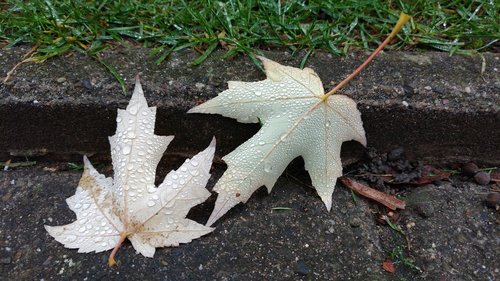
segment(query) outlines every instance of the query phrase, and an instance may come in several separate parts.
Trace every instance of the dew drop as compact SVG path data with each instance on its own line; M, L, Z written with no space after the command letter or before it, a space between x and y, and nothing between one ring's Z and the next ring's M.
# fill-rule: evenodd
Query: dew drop
M109 245L105 242L104 242L102 243L101 244L102 247L106 247Z
M189 162L191 163L191 165L195 167L197 167L199 164L197 161L193 160Z
M168 186L172 185L172 181L168 180L165 182L167 186Z
M179 177L175 174L173 174L172 177L172 179L177 180L178 178Z
M128 164L127 168L129 171L134 169L134 165L132 164Z
M187 170L187 168L183 166L180 168L182 172L186 172Z
M134 132L131 131L127 133L127 137L130 138L135 138L135 136L136 136Z
M151 197L155 200L158 200L159 199L158 195L154 194L156 195L154 195Z
M173 184L172 187L173 189L177 189L179 186L177 184Z
M130 114L135 115L139 112L138 111L139 107L138 106L134 104L134 105L129 106L128 111Z
M191 170L190 173L192 176L196 176L200 174L199 173L198 170Z
M268 163L264 163L264 171L268 173L272 172L272 166Z
M261 96L262 94L263 93L259 91L255 91L255 95L257 96Z
M76 241L77 237L74 235L69 235L68 236L67 235L65 239L67 242L71 242L69 243Z
M263 141L259 141L258 144L262 146L263 145L266 143Z
M156 203L153 201L148 201L147 205L150 207L153 207Z
M125 156L126 155L130 154L131 150L131 147L129 146L124 146L122 152Z
M118 116L116 119L116 122L119 123L122 121L122 118Z
M185 180L182 179L178 182L182 185L184 185L186 183Z
M102 221L104 222L101 222L101 226L104 226L102 227L106 226L106 222Z
M85 203L86 204L83 204L82 208L84 209L82 210L87 210L90 206L90 204L89 203Z
M94 238L94 242L98 242L102 241L102 237L98 237L100 236Z
M82 233L86 231L86 227L84 226L83 226L79 228L79 232Z
M326 121L325 125L326 127L330 127L331 123L330 121Z
M147 191L150 193L154 193L156 190L155 186L152 184L148 184L147 187Z
M78 203L77 204L76 203L74 207L75 209L79 209L83 206L79 203Z

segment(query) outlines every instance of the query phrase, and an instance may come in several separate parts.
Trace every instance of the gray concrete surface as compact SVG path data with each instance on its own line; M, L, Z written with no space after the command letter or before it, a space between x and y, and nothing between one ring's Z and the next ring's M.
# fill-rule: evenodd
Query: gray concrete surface
M50 237L43 227L44 224L55 225L70 223L75 218L64 201L73 194L81 175L80 171L49 170L64 168L64 164L42 163L32 167L17 168L7 171L0 171L0 257L1 279L6 280L406 280L495 280L499 276L498 249L498 212L485 206L482 201L490 189L456 177L440 186L431 185L409 188L401 193L409 205L402 213L398 224L405 232L409 240L388 226L377 223L376 217L387 210L359 196L355 203L346 188L339 186L334 193L332 212L328 213L315 191L307 186L308 179L300 165L293 165L278 182L270 196L263 188L254 195L247 204L237 206L218 222L213 233L176 248L158 249L154 258L146 258L137 254L128 242L116 255L120 265L114 268L107 267L108 252L96 254L78 254L76 250L67 249ZM200 222L205 222L215 201L213 197L208 202L192 211L189 217ZM397 253L400 248L403 254L402 259L392 258L397 272L389 273L382 270L382 262ZM214 177L209 184L210 189L224 167L215 164L213 171ZM174 166L163 165L158 179ZM99 171L110 171L111 167L100 165ZM273 207L288 207L288 211L276 211ZM290 175L297 177L299 181L292 179ZM405 264L404 259L411 260Z

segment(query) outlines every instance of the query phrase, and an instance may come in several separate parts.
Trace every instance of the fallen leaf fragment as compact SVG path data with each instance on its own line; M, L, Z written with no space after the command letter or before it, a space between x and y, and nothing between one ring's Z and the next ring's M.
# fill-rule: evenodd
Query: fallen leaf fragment
M137 79L134 93L126 110L118 110L116 134L109 138L114 172L114 178L108 178L96 171L88 159L84 156L84 172L74 195L66 200L71 210L76 213L77 220L72 223L60 226L45 226L46 230L59 242L68 248L76 248L80 253L99 252L114 249L109 258L109 265L116 264L114 256L125 239L129 239L136 250L146 257L153 257L156 247L175 246L192 240L213 231L214 229L185 218L191 208L204 201L210 196L210 192L204 188L210 176L210 169L215 149L215 140L203 151L188 160L178 169L169 172L162 184L157 187L154 184L157 165L173 136L159 136L154 134L156 107L148 107L139 81Z
M362 195L366 197L376 201L392 210L400 209L404 209L406 204L405 202L391 195L389 195L374 189L351 178L345 177L341 177L340 180L344 185Z
M388 259L387 259L383 262L382 266L384 270L390 273L394 273L396 270L394 265L392 261Z

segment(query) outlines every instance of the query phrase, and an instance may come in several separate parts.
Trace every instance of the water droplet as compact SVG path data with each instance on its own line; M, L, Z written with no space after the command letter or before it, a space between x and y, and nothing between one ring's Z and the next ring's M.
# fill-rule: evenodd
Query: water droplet
M182 179L178 182L182 185L184 185L186 183L185 180Z
M263 141L259 141L258 144L262 146L263 145L266 143Z
M158 195L154 194L156 195L154 195L151 197L155 200L158 200L159 199Z
M78 203L74 205L75 210L76 209L79 209L83 206L79 203Z
M186 172L187 170L187 168L183 166L179 169L183 172Z
M257 96L261 96L262 94L263 93L259 91L255 91L255 95Z
M193 160L190 162L192 166L197 167L199 164L197 161Z
M167 186L168 186L172 185L172 181L168 180L165 182Z
M172 187L173 189L177 189L179 186L177 184L173 184Z
M286 137L288 137L286 135L282 135L280 138L281 141L284 142L286 141Z
M83 226L79 228L79 232L82 233L86 231L86 227L84 226Z
M272 166L268 163L264 163L264 171L268 173L272 172Z
M326 127L330 127L331 123L330 121L326 121L325 125Z
M122 152L125 156L126 155L130 154L131 150L131 147L129 146L124 146Z
M87 230L92 229L92 225L91 224L87 224L86 227Z
M106 222L104 220L102 223L101 221L101 226L104 226L102 227L106 226Z
M138 113L138 109L139 109L138 105L134 105L136 104L129 106L129 108L127 109L130 114L135 115Z
M77 237L74 235L69 235L68 236L67 235L65 239L67 242L71 242L69 243L76 241Z
M177 174L173 174L172 177L172 179L177 180L178 178Z
M134 167L135 166L131 163L129 164L128 164L127 168L129 171L133 169Z
M98 237L100 236L94 238L94 242L98 242L102 241L102 237Z
M147 191L150 193L154 193L156 190L155 186L152 184L148 184L147 187Z
M153 207L156 203L153 201L148 201L147 205L150 207Z
M134 132L131 131L127 133L127 137L130 138L135 138L135 136L136 136Z
M118 116L116 119L116 122L119 123L122 121L122 118Z
M84 209L82 210L87 210L90 206L90 204L89 203L85 203L86 204L83 204L82 208Z
M200 174L199 173L198 170L191 170L190 173L192 176L196 176Z
M134 192L130 192L129 195L131 197L135 197L136 195L136 193Z
M102 248L103 247L107 247L108 246L107 242L102 242L104 243L101 243Z

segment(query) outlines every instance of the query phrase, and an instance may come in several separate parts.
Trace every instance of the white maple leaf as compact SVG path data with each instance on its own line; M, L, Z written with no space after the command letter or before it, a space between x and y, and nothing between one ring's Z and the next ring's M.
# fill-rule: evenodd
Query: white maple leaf
M187 243L194 239L213 231L213 229L185 218L190 209L208 198L211 192L204 188L210 176L210 169L215 149L215 138L206 149L184 163L179 169L171 171L157 188L154 184L156 168L167 147L174 136L159 136L154 134L156 107L148 107L141 86L137 78L134 93L126 110L118 110L116 134L109 138L114 172L114 178L107 178L96 171L86 157L84 157L85 168L75 194L66 200L70 208L76 215L77 219L72 223L60 226L45 226L46 230L58 241L68 248L78 248L78 252L100 252L115 248L109 259L110 265L114 264L114 255L124 240L128 238L136 250L146 257L153 257L156 247L176 246L180 243Z
M320 78L311 68L300 69L281 65L268 59L262 58L267 79L256 82L248 82L232 81L228 82L228 89L209 101L190 110L189 113L205 113L218 114L236 119L240 122L249 123L256 123L260 120L263 124L257 134L223 158L229 167L214 188L218 195L215 207L206 225L211 225L236 204L247 201L253 192L263 185L270 191L290 161L299 156L303 157L306 170L310 173L313 185L329 211L331 207L333 191L338 177L342 175L342 167L340 157L341 143L354 139L366 146L366 140L360 114L353 99L342 95L325 95Z

